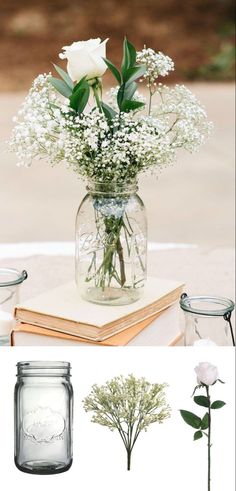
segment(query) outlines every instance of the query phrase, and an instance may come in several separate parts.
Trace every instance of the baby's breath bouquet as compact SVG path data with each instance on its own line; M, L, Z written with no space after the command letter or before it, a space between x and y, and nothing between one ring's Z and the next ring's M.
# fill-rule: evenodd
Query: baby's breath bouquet
M145 223L132 217L132 210L143 207L142 202L133 200L139 174L149 171L153 172L175 161L177 150L182 148L190 152L196 151L210 133L211 125L207 120L205 111L194 95L184 85L168 86L159 83L159 78L168 75L174 68L174 62L162 53L146 47L137 53L134 46L125 38L123 48L123 58L120 70L105 57L107 40L93 39L83 42L77 42L63 48L60 58L67 60L67 71L57 65L53 65L60 78L48 74L38 75L19 112L10 143L11 149L16 152L19 165L29 166L35 157L45 158L53 165L63 161L88 183L94 223L93 230L89 232L85 223L81 223L81 213L77 222L77 276L86 286L84 292L99 291L99 295L92 296L91 300L106 303L110 301L117 303L126 303L137 299L144 284L146 271L145 252ZM102 78L108 68L118 84L104 98ZM147 85L147 98L138 92L138 81Z

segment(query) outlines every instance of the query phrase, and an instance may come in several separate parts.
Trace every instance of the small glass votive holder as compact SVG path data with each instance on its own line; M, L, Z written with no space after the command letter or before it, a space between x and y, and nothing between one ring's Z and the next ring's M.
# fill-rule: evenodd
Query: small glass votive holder
M184 342L185 346L193 346L197 347L212 346L235 346L235 336L231 320L231 316L235 306L234 302L231 300L226 298L211 296L189 296L185 293L182 293L180 300L180 306L184 314L185 321L184 324Z
M28 276L26 271L19 272L18 270L10 268L0 268L0 346L8 346L12 343L10 342L11 334L14 324L14 309L16 305L19 301L19 289L21 284Z

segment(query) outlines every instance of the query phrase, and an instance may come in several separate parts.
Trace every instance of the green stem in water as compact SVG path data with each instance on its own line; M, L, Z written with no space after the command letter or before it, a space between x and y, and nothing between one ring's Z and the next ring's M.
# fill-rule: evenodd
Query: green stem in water
M121 286L124 286L125 282L126 282L125 267L123 251L123 248L121 244L120 237L118 237L117 244L117 246L116 246L119 259L120 265L120 270Z

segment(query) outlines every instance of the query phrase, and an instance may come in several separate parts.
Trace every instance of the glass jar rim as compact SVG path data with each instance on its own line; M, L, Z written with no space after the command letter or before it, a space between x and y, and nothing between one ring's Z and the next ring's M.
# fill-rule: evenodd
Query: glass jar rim
M24 270L21 272L13 268L0 268L0 288L3 287L14 286L20 284L25 280L27 279L28 275L28 273ZM5 276L9 275L10 276L15 276L15 279L13 279L6 281L1 281L1 275Z
M235 306L234 302L230 299L224 297L210 296L189 296L185 293L182 293L180 300L180 307L185 311L190 313L212 317L222 316L222 317L228 313L233 311ZM204 307L207 303L211 303L219 306L219 308L200 308L194 305L194 304L203 302L202 303Z
M47 369L50 368L54 369L61 368L70 368L70 362L62 361L34 360L32 361L23 361L17 362L17 367L21 367L26 369L37 368L43 368Z
M56 376L61 376L65 375L70 376L71 365L70 362L62 361L43 361L36 360L34 361L21 361L17 363L17 376L51 376L55 377Z
M88 180L86 188L88 192L104 195L113 193L121 195L121 194L125 194L134 193L138 190L138 186L137 179L135 179L132 181L125 182L117 181L98 181L91 179L89 180Z

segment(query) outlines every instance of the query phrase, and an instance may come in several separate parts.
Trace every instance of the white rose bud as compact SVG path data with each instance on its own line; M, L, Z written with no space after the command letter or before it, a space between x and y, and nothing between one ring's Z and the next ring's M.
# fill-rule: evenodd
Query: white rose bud
M218 371L217 367L207 362L201 362L196 368L195 366L195 371L197 375L197 380L199 384L204 384L208 386L212 385L216 382L219 377Z
M101 43L101 38L87 40L85 41L74 42L69 46L63 47L64 53L59 54L59 58L68 60L67 66L67 70L69 75L73 81L79 82L85 75L88 80L100 77L105 73L107 67L103 59L106 57L106 47L107 39Z

